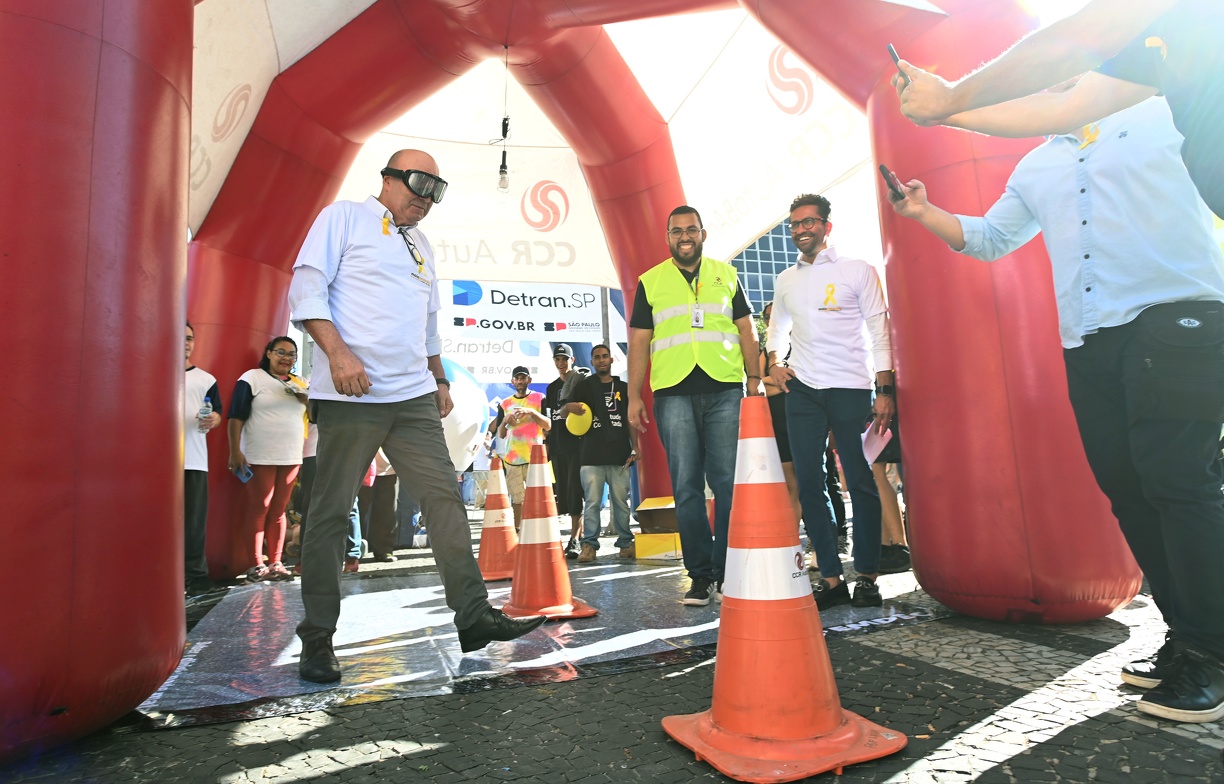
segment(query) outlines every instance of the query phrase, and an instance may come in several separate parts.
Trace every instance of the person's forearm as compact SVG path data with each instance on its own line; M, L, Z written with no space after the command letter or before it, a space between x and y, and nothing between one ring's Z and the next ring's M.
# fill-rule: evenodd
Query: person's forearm
M228 423L227 430L229 445L229 449L231 456L235 456L240 453L241 433L246 420L231 418Z
M894 374L893 370L889 369L876 372L876 378L875 382L877 386L890 386L894 385Z
M949 245L953 250L960 251L964 249L966 244L963 229L959 220L952 214L928 202L919 214L914 217L922 226Z
M339 353L351 351L332 322L327 320L319 319L309 319L301 322L302 327L312 338L319 347L329 358Z
M994 105L955 114L945 120L945 125L997 137L1026 138L1071 133L1086 125L1118 112L1155 94L1154 88L1117 79L1093 72L1085 75L1075 87L1064 92L1042 92Z
M750 317L745 317L737 324L739 333L742 358L744 367L745 377L751 379L761 379L761 371L753 366L759 363L759 353L752 350L758 343L756 330Z
M642 390L649 358L652 330L646 330L631 328L628 361L628 393L631 398L641 398Z
M427 365L432 375L436 378L445 378L445 370L440 355L432 355L427 357Z
M992 105L1038 92L1067 79L1095 68L1139 36L1156 19L1175 4L1178 0L1092 0L1079 12L1028 35L1009 50L984 67L955 83L952 89L952 112L961 112Z

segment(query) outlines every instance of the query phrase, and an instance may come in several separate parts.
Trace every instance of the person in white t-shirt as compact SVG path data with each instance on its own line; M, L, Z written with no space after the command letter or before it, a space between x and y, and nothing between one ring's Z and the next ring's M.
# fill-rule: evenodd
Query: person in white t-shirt
M297 360L297 345L290 337L283 336L272 339L266 347L258 367L242 374L236 384L229 411L230 470L240 474L249 466L252 475L245 487L246 501L244 520L252 547L253 565L245 574L248 580L289 580L293 577L281 562L286 530L286 508L302 462L305 437L305 385L290 372ZM263 562L265 544L268 561Z
M874 415L873 427L884 433L895 411L891 347L887 309L876 270L863 260L839 255L827 239L832 230L830 202L822 196L803 194L791 203L789 224L793 241L800 253L796 265L782 272L776 280L774 305L766 339L767 367L772 380L786 393L786 416L804 521L821 574L814 591L819 609L849 603L861 607L883 604L875 579L879 572L881 549L881 503L872 473L863 453L861 435L868 419ZM858 574L853 597L842 579L843 571L837 548L837 529L826 487L825 456L830 430L834 435L853 505L854 568ZM870 336L876 374L874 403L864 327Z
M295 263L288 297L294 323L310 334L319 348L310 393L311 418L319 426L318 469L312 501L312 521L303 544L302 597L306 617L296 628L302 644L298 675L313 682L333 682L343 677L332 642L340 614L340 563L346 516L364 470L380 447L423 509L448 606L453 610L462 652L484 648L490 641L515 639L544 623L544 615L514 620L492 607L472 550L470 530L440 421L454 407L443 369L437 322L440 300L433 250L418 224L447 191L434 158L421 150L402 150L394 154L381 173L381 193L362 202L341 201L324 208L309 231Z
M191 363L195 338L194 327L187 321L185 344L185 380L183 401L184 431L183 463L184 467L184 524L185 592L191 596L215 591L218 587L209 579L205 551L208 504L208 464L206 434L220 424L222 403L215 377ZM200 416L206 404L212 412L206 417Z

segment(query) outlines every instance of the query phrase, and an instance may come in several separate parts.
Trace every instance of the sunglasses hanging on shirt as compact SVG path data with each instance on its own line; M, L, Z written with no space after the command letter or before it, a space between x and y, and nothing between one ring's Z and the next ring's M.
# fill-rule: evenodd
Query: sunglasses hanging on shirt
M429 198L436 204L441 202L448 185L447 181L431 173L419 170L402 170L388 167L380 171L381 176L389 176L401 179L410 191L421 198Z

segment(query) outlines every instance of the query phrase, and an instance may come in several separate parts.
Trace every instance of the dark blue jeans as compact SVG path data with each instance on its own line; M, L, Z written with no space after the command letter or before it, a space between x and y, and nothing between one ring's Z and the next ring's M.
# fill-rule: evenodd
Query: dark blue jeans
M1086 336L1084 345L1064 352L1069 392L1085 452L1098 485L1109 500L1134 557L1147 578L1153 598L1175 638L1224 658L1224 498L1221 493L1224 475L1219 458L1220 424L1212 422L1138 417L1143 359L1137 340L1138 325L1134 322Z
M738 388L716 393L697 395L656 396L654 402L655 419L668 460L684 563L690 577L719 581L723 580L736 461L740 407L744 392ZM715 496L715 534L711 537L705 502L705 487L708 482Z
M821 577L841 577L843 570L837 548L837 525L826 486L825 457L829 431L833 433L853 506L853 554L855 570L862 574L876 574L879 569L881 542L881 507L878 491L869 465L863 455L861 437L872 409L872 391L864 389L814 389L794 379L788 382L789 392L786 396L787 423L805 527L816 554Z

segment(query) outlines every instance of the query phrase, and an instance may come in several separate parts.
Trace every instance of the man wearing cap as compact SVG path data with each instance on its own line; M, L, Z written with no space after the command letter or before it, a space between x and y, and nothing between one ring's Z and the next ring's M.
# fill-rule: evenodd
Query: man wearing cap
M340 614L340 577L349 513L362 478L380 447L419 502L430 526L431 541L448 606L453 610L462 652L480 649L492 641L514 639L539 626L545 617L512 619L492 608L472 550L470 530L440 422L453 408L443 369L437 325L440 304L432 248L418 224L442 198L447 186L433 158L418 149L395 152L383 171L380 195L361 202L341 201L324 208L311 228L295 262L288 299L294 323L310 334L318 346L308 408L319 432L311 522L302 547L302 598L306 617L296 628L302 643L298 674L307 681L332 682L342 678L332 642Z
M516 366L512 372L512 384L515 390L514 395L501 401L497 421L498 437L506 440L503 459L514 516L516 532L521 530L523 504L532 445L543 443L544 436L551 428L550 418L544 413L544 395L529 388L531 380L529 369L524 366Z
M839 254L827 239L832 230L830 202L824 197L805 193L791 202L789 226L793 241L800 254L796 264L777 276L773 312L767 332L767 372L786 395L787 422L805 526L821 573L814 592L819 610L846 603L861 607L882 605L882 598L875 579L880 572L881 542L881 506L879 494L860 436L869 417L882 435L894 414L892 357L887 309L877 273L866 261ZM853 505L854 568L858 572L853 597L845 583L837 545L837 529L826 485L825 457L830 431L834 435ZM873 394L864 326L871 339L870 351L876 369Z
M582 532L583 492L579 473L580 465L578 454L581 439L570 432L565 423L563 390L572 389L578 378L572 377L574 356L571 346L561 343L554 349L553 360L559 377L548 385L545 394L545 405L552 424L546 438L547 451L553 467L556 502L558 515L569 515L571 519L571 534L564 552L568 559L576 559L578 555L578 538Z
M733 266L701 255L706 234L697 211L686 204L673 210L667 220L667 236L672 256L641 275L631 315L628 384L630 424L643 433L649 421L641 395L648 365L660 438L666 451L685 566L692 583L682 602L690 606L704 606L721 599L738 440L739 414L747 375L749 396L761 394L756 334L749 307ZM707 482L715 495L715 533L710 534L705 499Z

